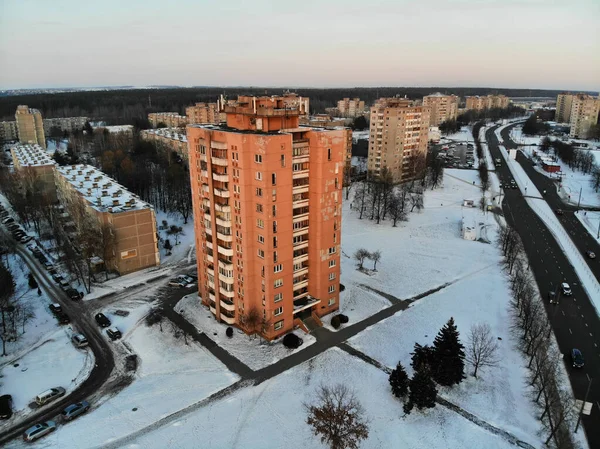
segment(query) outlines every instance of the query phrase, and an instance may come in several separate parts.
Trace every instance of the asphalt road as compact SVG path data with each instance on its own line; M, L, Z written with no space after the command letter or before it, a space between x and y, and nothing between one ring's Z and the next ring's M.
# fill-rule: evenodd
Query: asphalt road
M0 445L20 436L26 429L37 423L52 419L60 425L62 421L56 418L65 407L87 398L97 391L108 379L115 365L113 354L106 339L100 333L98 326L88 316L85 303L81 301L72 301L54 282L46 271L24 245L17 244L17 251L33 273L38 283L53 301L59 303L70 318L72 327L85 334L89 342L89 348L93 351L95 358L95 365L87 379L80 384L74 391L58 400L51 403L32 413L0 435ZM0 232L7 232L3 226ZM91 406L95 407L92 401Z
M600 448L600 320L576 274L560 247L546 226L530 208L518 189L507 189L502 203L504 215L508 223L515 228L520 235L534 275L543 298L545 298L549 290L565 280L571 285L573 296L561 298L558 305L544 302L552 326L561 352L564 356L564 360L571 384L577 399L584 399L590 378L594 378L588 398L588 402L593 402L592 415L583 417L582 421L590 448ZM572 368L569 355L572 348L580 348L585 358L585 366L581 369ZM502 158L493 128L486 132L486 139L493 158ZM507 166L504 162L501 167L495 169L502 182L513 179Z

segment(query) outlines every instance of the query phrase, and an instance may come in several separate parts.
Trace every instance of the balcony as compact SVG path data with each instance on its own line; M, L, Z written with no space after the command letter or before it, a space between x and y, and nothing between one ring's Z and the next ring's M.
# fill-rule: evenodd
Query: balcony
M212 156L211 159L213 165L222 166L228 166L228 160L223 158Z
M206 243L207 248L212 249L213 249L213 245L212 241L207 240Z
M220 259L218 261L219 268L220 267L224 269L233 269L233 263L231 262L227 262Z
M307 169L305 170L301 170L293 172L293 174L292 178L294 179L307 178L309 175L309 170Z
M212 254L207 254L206 257L207 261L211 263L214 263L214 259Z
M232 276L230 277L225 276L221 274L219 276L219 280L224 283L228 285L233 285L234 281L234 279Z
M218 253L227 256L233 256L233 249L231 248L226 248L219 245L218 246Z
M293 189L293 194L304 193L309 191L309 186L307 183L306 185L294 186Z
M303 221L308 219L309 217L308 211L307 211L303 213L300 213L297 215L294 214L293 219L293 223L295 223Z
M294 284L294 288L300 288L307 287L308 285L308 279L307 279L300 281Z
M221 285L219 289L220 295L221 295L227 298L232 298L235 296L235 292L226 290L225 290Z
M307 296L308 296L308 290L307 288L303 288L295 292L294 290L294 293L293 300L296 301Z
M300 270L296 271L293 272L294 276L307 275L308 273L308 266L304 267L303 266Z
M212 281L209 279L206 280L208 287L214 290L215 288L215 286L214 281Z
M216 315L216 311L215 307L213 307L212 303L210 306L210 310L212 314Z
M208 177L208 173L207 170L202 169L200 172L202 177L208 178L206 177Z
M212 276L213 276L214 279L214 269L211 268L207 266L207 273Z
M226 213L230 213L231 211L231 206L229 205L222 205L218 203L215 203L214 206L215 210Z
M221 319L228 324L235 324L235 319L234 317L230 317L222 313L221 315Z
M229 180L229 178L227 174L223 174L215 173L213 172L212 174L213 180L223 182L228 182Z
M308 234L309 230L309 228L310 227L306 226L305 227L298 229L293 230L293 237L302 236L300 235Z
M293 262L296 263L304 262L308 260L308 250L306 249L297 249L299 250L294 250Z
M224 227L231 227L231 220L226 220L217 216L216 218L215 216L216 222L217 224Z
M215 303L215 301L216 301L214 292L209 292L209 298L211 302L211 303Z
M223 198L229 198L230 196L230 192L227 190L220 189L216 188L213 189L215 195L220 197Z
M311 297L307 292L304 298L294 299L293 308L294 306L293 315L301 311L319 304L322 300Z
M309 199L300 199L302 200L293 201L293 208L308 207L309 203Z
M217 231L217 238L225 242L232 242L233 238L231 234L222 234L221 232Z
M220 307L226 310L233 312L235 311L235 306L233 302L222 299L221 299L220 303Z
M292 158L292 162L295 163L302 163L309 162L309 155L307 154L302 154L304 155L293 156Z

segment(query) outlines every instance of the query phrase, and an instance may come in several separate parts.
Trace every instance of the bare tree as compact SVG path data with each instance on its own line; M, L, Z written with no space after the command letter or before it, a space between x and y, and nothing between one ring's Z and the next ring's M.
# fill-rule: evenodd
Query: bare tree
M497 354L498 346L491 333L491 329L488 323L483 324L475 324L471 326L467 344L465 357L468 362L473 366L474 370L473 376L477 379L477 373L480 368L487 367L492 367L497 365L499 361Z
M410 194L409 198L411 206L411 210L409 211L413 212L415 208L419 211L423 209L424 207L423 189L420 187L416 187Z
M373 271L376 271L376 266L379 261L380 261L381 257L381 251L379 250L377 250L369 254L368 258L373 261L374 265L373 267Z
M396 227L398 221L407 221L407 215L404 210L404 206L402 203L401 196L398 192L394 192L388 201L387 210L391 219L392 219L393 227Z
M317 391L317 401L316 405L303 404L308 415L306 423L312 427L314 435L319 436L322 443L326 444L332 449L358 449L361 441L367 439L369 435L368 423L362 406L351 389L341 383L332 387L320 386Z
M370 256L370 252L368 250L361 248L356 251L353 256L355 260L359 263L359 269L363 270L363 266L364 260Z
M247 313L241 314L240 321L243 326L248 333L253 334L259 331L262 325L263 319L260 313L256 307L251 307Z
M26 323L35 318L35 314L33 306L29 303L21 303L16 306L15 311L16 317L20 323L22 327L22 333L25 334L25 329Z
M179 243L178 239L179 237L183 232L183 228L175 225L171 225L170 229L167 232L168 235L173 235L175 238L175 245L178 245Z
M153 325L158 324L161 332L163 332L162 324L164 319L164 311L160 308L153 308L148 314L145 318L146 325L149 327L155 326Z

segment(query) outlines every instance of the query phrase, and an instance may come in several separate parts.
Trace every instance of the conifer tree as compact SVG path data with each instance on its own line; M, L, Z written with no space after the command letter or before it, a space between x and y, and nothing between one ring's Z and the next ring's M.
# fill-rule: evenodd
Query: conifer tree
M437 389L433 380L429 369L424 368L415 372L410 382L410 387L409 400L404 409L405 414L409 414L414 405L419 409L426 408L434 408L436 403Z
M464 347L460 342L459 337L459 333L452 317L439 332L434 341L433 347L434 357L434 365L432 373L434 380L439 384L445 386L451 386L455 384L459 384L464 378Z
M428 345L422 346L416 342L415 344L414 350L412 354L411 352L412 358L411 365L414 371L418 371L416 370L427 368L431 370L435 369L434 362L434 350Z
M408 376L405 370L400 362L398 362L396 369L393 370L389 377L389 382L391 386L393 395L398 398L405 397L408 392L408 388L409 380Z

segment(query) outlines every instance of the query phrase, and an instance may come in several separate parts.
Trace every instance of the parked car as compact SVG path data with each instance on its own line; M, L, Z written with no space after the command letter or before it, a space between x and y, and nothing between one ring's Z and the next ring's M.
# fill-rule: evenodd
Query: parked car
M57 283L59 283L62 279L63 281L63 276L59 274L52 274L52 279Z
M55 315L60 324L68 324L70 323L70 319L68 315L62 312L60 312Z
M12 232L13 231L17 229L19 229L20 226L18 224L14 223L13 223L6 226L7 229Z
M80 293L75 289L73 288L67 288L66 293L68 297L72 300L79 300L81 297Z
M562 216L564 213L562 209L556 209L555 211L556 215Z
M70 287L70 283L67 280L63 279L59 281L59 285L64 289L68 288Z
M53 264L46 260L47 261L42 262L42 264L45 268L47 270L51 270L49 269L53 268Z
M29 235L24 236L21 240L21 243L26 243L34 239L33 238L33 237Z
M97 313L95 316L95 320L97 324L104 328L109 327L111 324L110 320L102 313Z
M14 222L14 218L10 217L6 217L8 218L4 218L2 221L3 224L13 223Z
M592 251L588 250L587 252L586 250L586 256L591 259L595 259L596 257L595 253Z
M177 277L180 281L184 281L186 284L190 284L195 282L195 281L191 276L185 275L178 275Z
M37 395L35 399L36 403L41 406L46 404L65 395L66 391L63 387L56 387L47 390Z
M71 420L84 413L88 411L90 407L90 403L84 400L84 401L79 402L68 406L63 410L61 414L63 419L67 421Z
M36 424L25 431L23 436L24 440L30 442L42 437L56 430L56 425L54 421L48 421Z
M60 304L56 303L53 303L49 305L49 307L50 311L55 314L60 313L62 312L62 308Z
M580 350L575 348L574 347L571 351L571 357L572 363L574 368L582 368L584 365L584 359L582 354Z
M121 338L122 337L122 333L121 332L118 328L114 327L113 327L106 329L106 333L111 340L114 341Z
M568 283L562 283L561 285L562 291L564 296L570 296L572 295L572 291Z
M85 347L89 345L89 343L86 337L82 334L74 334L71 338L72 341L76 347L81 348Z
M12 410L12 396L7 394L5 395L0 396L0 419L9 419L11 418L13 413Z
M168 285L173 287L177 287L182 288L186 286L187 284L188 283L179 279L176 278L169 281Z

